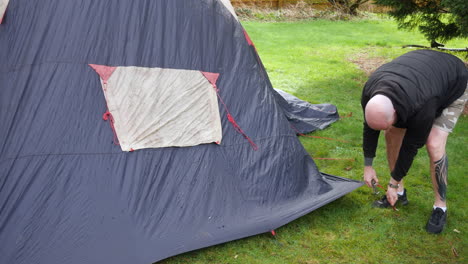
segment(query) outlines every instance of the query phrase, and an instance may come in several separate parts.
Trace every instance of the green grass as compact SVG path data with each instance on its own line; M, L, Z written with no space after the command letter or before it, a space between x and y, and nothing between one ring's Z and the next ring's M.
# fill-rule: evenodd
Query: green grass
M190 263L248 263L269 264L296 263L301 264L324 263L467 263L468 245L467 202L465 192L468 186L465 178L468 147L467 141L468 117L461 117L453 134L449 137L447 152L450 160L448 201L449 209L448 225L442 235L428 235L423 228L431 210L433 199L426 150L421 149L406 179L410 204L398 211L373 209L369 204L376 198L368 187L363 187L277 230L276 239L267 233L180 255L161 262L165 264ZM357 57L376 58L388 61L410 50L400 48L406 44L428 44L419 33L399 31L391 20L375 20L342 22L321 20L289 23L270 23L248 22L243 23L255 44L275 88L284 90L312 103L331 103L336 105L342 114L352 112L354 116L341 120L325 130L313 134L350 141L348 143L308 138L299 139L312 157L352 158L357 161L332 161L318 160L317 164L321 171L358 180L362 178L363 162L361 150L362 116L360 105L360 94L367 77L351 60ZM389 177L384 151L384 144L381 140L375 164L376 171L382 182L386 182ZM467 40L453 40L448 46L466 47ZM459 253L456 257L453 248Z

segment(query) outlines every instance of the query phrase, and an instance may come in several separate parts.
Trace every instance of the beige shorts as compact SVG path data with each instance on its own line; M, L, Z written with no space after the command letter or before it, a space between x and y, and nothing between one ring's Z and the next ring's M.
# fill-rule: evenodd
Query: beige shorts
M468 83L467 88L462 96L457 99L453 103L443 110L442 114L435 120L433 126L438 128L443 131L451 133L457 122L459 117L463 111L468 98Z

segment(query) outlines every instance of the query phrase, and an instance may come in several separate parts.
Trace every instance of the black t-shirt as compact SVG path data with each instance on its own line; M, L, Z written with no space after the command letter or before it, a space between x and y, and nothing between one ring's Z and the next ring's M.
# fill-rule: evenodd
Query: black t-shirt
M442 111L462 95L467 87L468 72L463 62L455 56L446 53L429 50L418 50L409 52L378 68L370 77L364 87L361 99L361 104L364 110L367 103L374 95L379 94L387 96L392 102L397 114L397 120L394 126L407 129L392 176L396 180L401 180L407 173L418 150L425 144L435 118L441 115ZM364 157L374 158L380 131L373 130L364 121L363 142Z

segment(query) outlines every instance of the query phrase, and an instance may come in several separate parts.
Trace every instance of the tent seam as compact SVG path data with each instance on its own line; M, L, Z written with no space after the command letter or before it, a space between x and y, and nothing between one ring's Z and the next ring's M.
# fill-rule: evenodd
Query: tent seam
M48 154L44 153L40 154L28 154L15 157L7 157L1 160L0 159L0 163L2 163L10 160L14 160L32 157L55 156L75 156L98 155L111 155L124 154L128 154L128 152L125 152L121 151L123 152L113 153L62 153ZM273 138L285 137L283 138L293 137L297 138L297 136L293 135L277 135L279 136L274 136L259 138L255 138L255 140L260 141L267 140ZM226 145L226 144L217 145L217 147L229 147L243 145L251 145L247 142L243 143L238 143ZM145 149L141 149L141 150L150 151L150 152L155 151L159 151L165 148L149 148Z
M0 67L0 73L7 73L11 72L20 71L24 69L22 68L29 67L33 67L40 66L46 64L61 64L84 65L88 65L91 63L89 62L65 61L45 61L36 63L11 65L7 67ZM213 69L198 69L188 68L178 67L180 68L172 67L153 66L143 65L115 65L111 63L106 63L96 62L90 64L111 65L117 67L133 67L156 68L169 69L186 70L197 71L210 72L214 72ZM244 70L240 69L235 69L228 71L223 71L217 68L216 73L224 74L228 72L250 72L253 70L251 69Z

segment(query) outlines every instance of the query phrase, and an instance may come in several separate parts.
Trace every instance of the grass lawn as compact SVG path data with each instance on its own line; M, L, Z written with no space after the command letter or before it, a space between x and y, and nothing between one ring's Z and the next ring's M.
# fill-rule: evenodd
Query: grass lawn
M267 233L180 255L161 262L165 264L188 263L247 263L270 264L296 263L301 264L326 263L467 263L468 245L467 201L464 191L468 186L465 178L468 147L468 116L463 116L460 120L454 132L449 138L447 149L450 164L449 171L448 203L449 209L448 223L442 235L430 235L425 232L424 226L432 209L433 196L429 172L429 162L425 149L421 149L406 179L410 204L396 212L390 210L374 209L369 206L376 198L368 187L363 187L277 230L276 238ZM353 113L352 117L343 119L322 131L313 134L345 140L351 143L308 138L300 139L312 157L341 158L352 158L356 161L342 160L336 161L320 160L316 162L321 171L348 178L362 180L363 162L361 148L363 119L360 104L360 94L367 77L366 72L410 50L400 48L406 44L427 44L423 37L415 32L399 31L391 20L382 19L343 22L322 20L278 23L242 22L255 44L275 88L284 90L312 103L334 103L342 114ZM381 182L387 182L389 174L386 164L384 144L381 137L377 157L374 163ZM446 46L465 47L468 40L453 40Z

